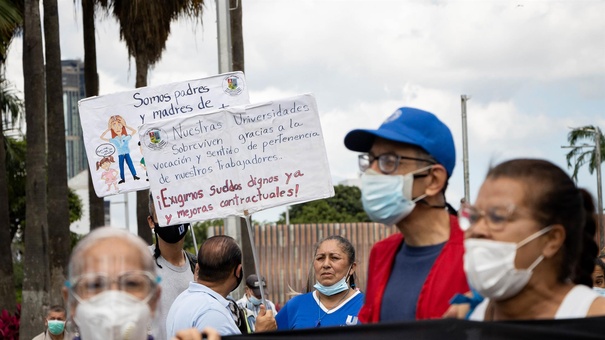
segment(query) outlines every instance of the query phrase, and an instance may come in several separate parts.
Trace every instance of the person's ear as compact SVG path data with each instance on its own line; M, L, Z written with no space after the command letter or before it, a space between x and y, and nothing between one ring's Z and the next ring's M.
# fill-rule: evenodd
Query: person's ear
M148 215L147 218L148 224L150 228L150 229L154 229L155 228L155 224L152 216L150 215Z
M199 276L199 265L197 262L194 269L194 281L198 281L197 280Z
M426 190L425 192L429 197L434 196L442 192L447 182L448 177L447 176L447 172L444 167L440 164L436 164L429 170L429 174L424 178L426 182Z
M563 245L566 237L565 229L561 224L551 225L552 229L545 234L546 240L546 244L542 252L543 256L548 259L554 257L559 251Z
M69 293L68 288L64 286L61 291L65 306L66 306L66 310L69 312L68 315L72 320L75 314L75 301L74 303L70 303L69 298Z
M351 266L351 270L350 268L349 275L351 275L352 276L355 272L357 264L358 263L354 262L353 263Z

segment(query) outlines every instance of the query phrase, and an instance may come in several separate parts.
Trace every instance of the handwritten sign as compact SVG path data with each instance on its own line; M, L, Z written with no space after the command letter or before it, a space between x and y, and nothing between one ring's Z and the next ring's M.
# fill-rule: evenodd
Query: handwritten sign
M233 107L202 115L197 115L144 124L139 131L144 155L148 165L150 183L160 226L233 216L244 216L267 208L333 196L334 192L315 98L308 94L260 104Z
M249 103L249 96L243 72L231 72L210 77L151 87L138 88L134 90L79 100L79 110L89 167L96 195L100 197L149 188L147 163L139 145L139 125L151 122L159 122L176 117L181 117Z

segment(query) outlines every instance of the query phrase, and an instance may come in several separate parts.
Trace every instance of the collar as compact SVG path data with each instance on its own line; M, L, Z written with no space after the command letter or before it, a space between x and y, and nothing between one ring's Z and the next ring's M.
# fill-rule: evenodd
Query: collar
M227 308L228 308L229 302L228 300L224 298L224 297L208 287L202 284L195 282L190 282L188 290L190 292L200 292L205 293L209 295L213 298L217 300L220 304Z

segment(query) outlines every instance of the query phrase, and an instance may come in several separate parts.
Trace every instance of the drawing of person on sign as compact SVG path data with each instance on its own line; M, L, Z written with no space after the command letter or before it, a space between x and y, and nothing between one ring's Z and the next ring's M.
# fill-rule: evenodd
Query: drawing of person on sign
M118 190L117 182L118 174L118 170L111 168L111 164L115 162L114 158L110 155L103 158L95 164L98 172L101 167L103 170L101 174L101 179L104 180L107 187L107 191L110 191L112 184L115 188L115 190Z
M126 162L134 180L139 180L130 155L129 143L136 131L136 130L126 125L126 123L123 117L119 115L114 115L109 118L108 125L108 129L103 132L100 137L101 139L110 143L116 148L118 155L120 174L121 179L118 184L125 183L124 166L124 162ZM104 137L111 131L111 138ZM130 134L126 131L129 130Z

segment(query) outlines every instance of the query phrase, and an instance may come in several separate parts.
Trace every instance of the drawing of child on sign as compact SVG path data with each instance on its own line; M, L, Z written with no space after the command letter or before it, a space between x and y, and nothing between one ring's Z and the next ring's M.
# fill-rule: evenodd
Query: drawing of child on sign
M115 190L118 190L117 180L118 176L118 170L111 168L111 164L116 162L112 156L106 156L96 163L97 172L100 168L104 169L101 175L101 180L104 180L107 187L107 191L110 191L112 184L115 188Z
M110 143L116 148L119 162L120 176L121 180L117 183L120 184L125 182L124 167L124 162L126 162L134 180L139 180L130 155L129 143L136 131L136 130L128 126L127 125L123 117L119 115L114 115L109 118L108 125L108 129L103 132L100 137L101 139ZM104 137L111 131L111 138ZM130 136L127 132L128 129L130 132Z

